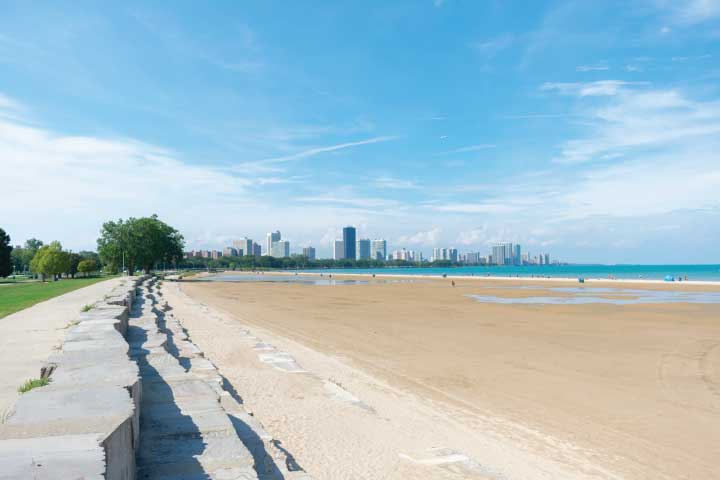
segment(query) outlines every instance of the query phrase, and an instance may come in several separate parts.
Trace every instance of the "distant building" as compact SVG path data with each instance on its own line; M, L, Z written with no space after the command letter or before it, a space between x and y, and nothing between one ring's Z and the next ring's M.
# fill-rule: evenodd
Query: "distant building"
M366 260L371 258L371 241L368 239L358 239L356 246L356 258Z
M252 247L252 251L254 256L256 257L260 257L262 254L262 249L260 244L253 242Z
M333 254L333 258L336 260L344 259L345 250L344 243L342 240L335 240L334 245Z
M238 251L236 248L232 247L225 247L223 250L223 256L238 256Z
M371 241L370 252L370 258L376 260L385 260L387 257L387 244L386 240L382 239L376 239Z
M343 227L344 259L356 259L356 231L355 227L349 226Z
M545 253L544 256L544 263L545 265L549 265L550 263L550 255L547 253Z
M493 263L497 265L505 265L508 255L507 253L506 244L497 244L492 247L492 255Z
M452 262L457 263L458 261L458 250L454 248L448 248L447 251L448 258L446 258Z
M316 256L316 252L314 247L310 246L306 247L304 247L302 251L303 256L307 257L308 260L315 260Z
M238 250L238 256L249 255L253 255L253 241L246 237L244 237L241 239L233 241L233 247Z
M273 244L281 240L281 234L279 230L275 232L270 232L266 234L266 253L271 256L272 248Z
M474 265L479 264L480 254L477 252L469 252L464 254L462 260L461 258L462 263L464 263L470 265Z
M217 250L212 250L210 253L211 258L216 260L217 259L221 257L222 257L222 252Z
M285 240L278 240L280 241L273 242L271 248L271 256L277 258L282 258L289 257L290 246L289 241Z
M522 263L521 245L517 244L514 247L514 262L512 262L516 265L521 265Z

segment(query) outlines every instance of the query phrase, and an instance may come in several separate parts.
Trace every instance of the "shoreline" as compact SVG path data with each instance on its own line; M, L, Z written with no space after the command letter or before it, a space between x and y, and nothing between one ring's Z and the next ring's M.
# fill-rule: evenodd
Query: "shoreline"
M443 280L470 280L520 282L547 282L570 283L582 285L577 278L567 277L526 277L488 276L458 275L443 275L379 273L339 273L335 272L327 273L321 271L317 273L305 271L267 270L260 271L244 270L223 270L214 273L200 272L207 274L202 277L217 275L234 274L240 275L255 274L266 275L264 274L292 276L298 275L309 276L324 276L375 278L391 279L395 278ZM700 280L667 281L654 279L596 278L584 278L584 283L607 283L676 286L680 285L697 286L709 286L720 287L720 281Z

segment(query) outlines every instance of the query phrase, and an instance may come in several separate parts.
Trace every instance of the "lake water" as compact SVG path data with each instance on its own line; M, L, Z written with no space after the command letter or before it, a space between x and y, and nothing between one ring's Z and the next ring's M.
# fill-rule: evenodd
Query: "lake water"
M320 271L324 273L365 274L402 275L469 276L520 277L524 278L539 277L605 279L609 278L628 279L642 279L663 280L668 274L675 278L687 276L688 280L707 281L720 281L720 265L549 265L547 266L475 266L444 268L436 267L394 267L370 269L339 269L305 270L307 272L316 273Z

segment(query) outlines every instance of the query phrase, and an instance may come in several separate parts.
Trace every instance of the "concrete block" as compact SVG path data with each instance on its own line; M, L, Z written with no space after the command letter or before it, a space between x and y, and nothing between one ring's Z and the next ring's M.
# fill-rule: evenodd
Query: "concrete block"
M97 434L106 455L106 479L133 480L135 477L135 452L133 444L133 420L134 406L126 389L117 386L77 387L64 388L52 385L33 390L21 396L15 407L15 411L0 428L0 439L17 439L39 437L60 437L68 435Z
M0 441L0 478L22 480L27 479L50 480L80 479L91 480L98 480L105 479L105 453L96 434L86 434L84 435L69 435L58 437L41 437L26 439L9 439Z

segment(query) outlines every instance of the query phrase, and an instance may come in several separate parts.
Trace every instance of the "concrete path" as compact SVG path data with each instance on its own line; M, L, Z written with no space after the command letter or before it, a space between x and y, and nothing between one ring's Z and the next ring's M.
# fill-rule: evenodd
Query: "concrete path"
M3 332L0 336L0 420L14 404L18 397L17 388L28 379L37 378L45 360L59 347L66 333L68 324L76 318L84 305L94 303L119 283L120 279L116 278L91 285L40 303L21 311L0 319L0 328Z
M138 363L142 385L142 397L140 411L140 444L137 456L138 479L191 480L195 479L242 480L258 480L254 456L239 438L235 427L223 405L222 398L230 396L222 390L222 379L215 368L188 339L179 323L166 311L168 307L165 302L159 303L154 279L142 284L130 316L128 335L131 357Z

